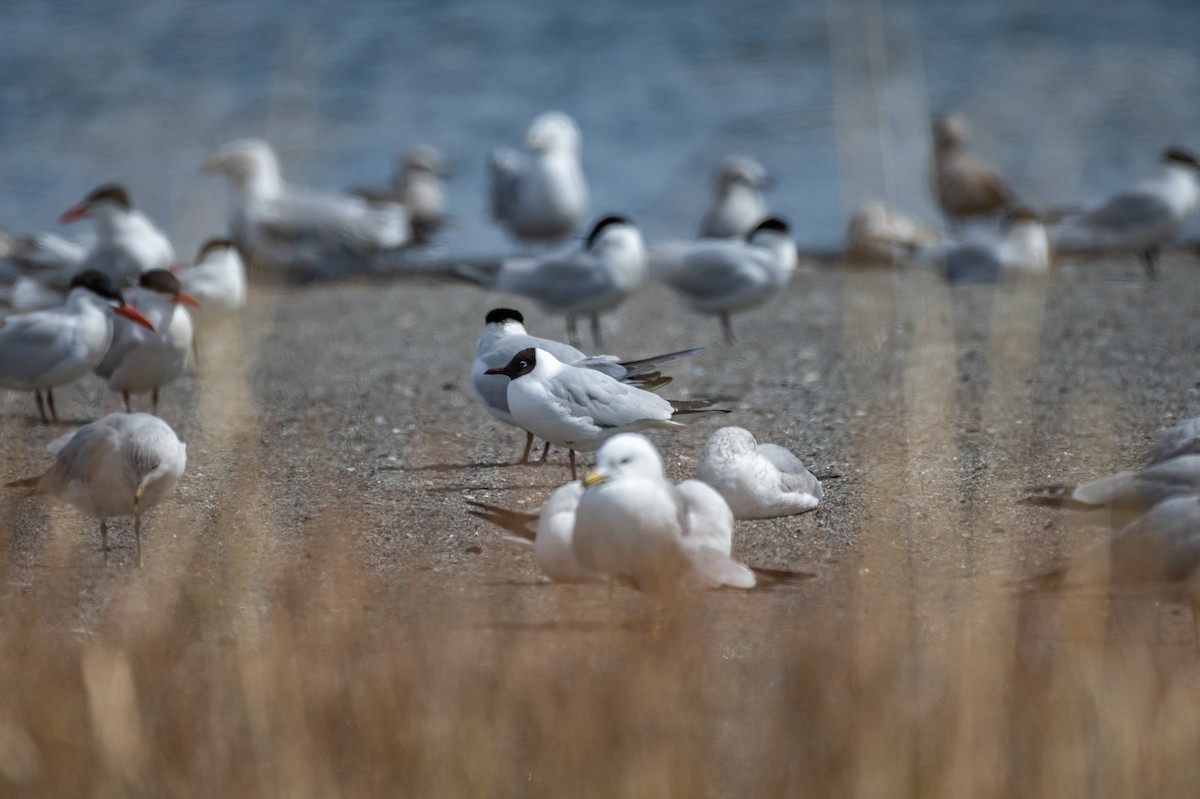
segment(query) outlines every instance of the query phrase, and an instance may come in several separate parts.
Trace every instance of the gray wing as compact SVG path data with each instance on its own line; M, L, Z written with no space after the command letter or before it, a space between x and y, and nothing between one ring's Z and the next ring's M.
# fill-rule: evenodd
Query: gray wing
M404 243L408 225L407 216L402 206L392 204L373 206L355 198L333 195L320 195L289 190L280 197L255 209L255 223L260 234L279 246L293 246L317 250L344 249L354 253L365 254L375 250L399 246Z
M1121 531L1112 541L1110 548L1112 581L1126 583L1168 581L1181 581L1190 577L1200 565L1200 496L1188 496L1170 499L1156 505Z
M599 372L584 368L566 367L556 377L551 386L555 397L570 410L572 416L590 418L594 424L602 428L617 428L647 420L669 420L673 412L670 403L658 396L620 382Z
M62 324L62 319L56 314L32 313L9 318L0 325L0 380L6 379L15 383L22 383L41 378L46 378L54 374L56 365L67 363L74 364L85 356L87 347L74 332L73 326Z
M786 448L772 444L759 444L757 448L758 454L778 469L781 474L781 483L783 490L791 492L804 492L820 499L823 493L822 488L818 480L805 466L802 461Z
M1200 417L1196 417L1178 423L1155 434L1154 438L1155 442L1145 457L1144 466L1151 466L1184 455L1200 454Z
M516 204L522 171L522 159L518 153L510 149L498 149L493 152L489 161L491 213L492 218L498 220L506 220L509 210Z
M733 302L744 293L755 289L770 280L770 271L763 261L770 257L768 253L744 246L737 242L708 242L692 249L684 256L676 268L661 273L664 280L678 291L699 301L710 301L721 300Z
M1162 224L1171 219L1171 208L1157 192L1140 189L1132 189L1113 196L1098 206L1083 213L1072 221L1076 224L1114 234L1139 233L1147 228Z
M65 491L73 480L89 480L107 467L106 460L120 449L120 432L101 420L82 426L58 452L55 462L39 484L39 490L58 495Z
M506 260L495 282L495 288L528 296L548 308L559 310L568 308L582 301L593 299L596 294L607 290L611 284L611 277L592 254L579 250L573 250L539 259Z

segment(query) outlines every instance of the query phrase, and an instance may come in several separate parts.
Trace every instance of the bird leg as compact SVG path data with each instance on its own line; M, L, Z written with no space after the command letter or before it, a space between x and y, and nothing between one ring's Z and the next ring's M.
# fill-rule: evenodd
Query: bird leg
M573 346L577 347L581 344L578 333L577 326L577 320L575 316L568 316L566 323L569 343Z
M122 394L126 411L126 413L131 413L130 395L128 391L123 391Z
M158 411L159 395L158 389L154 388L152 391L152 411L156 416Z
M1156 245L1148 248L1141 253L1142 258L1145 271L1148 279L1155 279L1157 276L1157 259L1159 247Z
M577 480L576 469L576 463L575 452L572 448L569 451L569 460L571 472L571 480Z
M527 435L523 453L519 462L521 464L529 464L529 456L534 438L533 433L526 431Z
M140 569L143 565L140 539L140 500L145 488L144 484L139 484L135 491L134 504L134 511L135 541L137 564Z
M546 462L548 457L548 453L551 445L549 441L546 441L544 447L542 455L539 461L538 460L538 465L544 465Z
M731 326L729 314L725 312L720 312L720 319L726 344L735 344L735 337Z
M46 392L47 403L50 410L51 417L56 424L59 420L56 411L52 389L48 388Z
M592 313L594 314L590 314L591 328L594 343L597 348L602 347L600 320L598 314Z
M45 411L44 402L40 389L35 389L35 398L41 419L44 424L48 424L50 420L47 416Z
M108 564L108 556L109 550L107 538L107 534L108 530L107 525L107 519L102 518L100 522L100 526L102 541L102 551L105 564Z

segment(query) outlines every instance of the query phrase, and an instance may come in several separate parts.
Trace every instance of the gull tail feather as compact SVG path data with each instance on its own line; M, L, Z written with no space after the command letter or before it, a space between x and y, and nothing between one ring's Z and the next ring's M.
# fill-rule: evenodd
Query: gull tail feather
M30 489L36 492L42 476L37 476L20 479L4 483L3 486L9 488L23 488Z
M1032 487L1028 489L1029 495L1019 500L1019 504L1062 508L1072 510L1088 510L1095 509L1096 505L1081 502L1073 497L1076 487L1072 485L1052 485L1048 486Z
M659 355L644 359L620 362L620 366L624 367L628 376L633 377L655 370L664 365L700 354L704 351L702 347Z

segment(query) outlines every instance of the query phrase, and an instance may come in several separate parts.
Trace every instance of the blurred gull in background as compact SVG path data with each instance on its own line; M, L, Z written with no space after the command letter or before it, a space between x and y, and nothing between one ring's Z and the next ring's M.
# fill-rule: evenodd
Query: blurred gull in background
M227 145L205 163L205 170L226 174L233 190L229 238L238 246L250 269L263 268L277 275L300 281L341 277L373 270L377 253L399 249L409 241L409 221L403 205L393 204L372 205L358 198L331 193L315 193L293 188L283 182L275 153L264 140L242 138Z
M524 157L512 150L496 150L491 156L491 215L515 238L524 242L557 242L571 233L581 224L589 206L589 191L579 160L581 141L579 130L572 118L562 112L546 112L534 119L526 135L524 145L529 154Z
M970 132L966 119L958 114L950 113L938 116L933 123L933 155L931 163L931 190L950 227L956 227L966 220L994 215L1015 203L1016 199L1011 190L993 167L966 147Z
M445 194L441 179L449 176L450 172L444 156L438 149L430 145L417 145L407 151L401 158L391 183L383 186L353 188L350 193L374 203L389 202L402 204L408 212L413 243L417 245L425 245L430 243L434 234L445 224Z
M712 202L703 219L700 231L700 238L735 238L744 236L769 215L769 209L760 191L771 185L771 179L763 166L751 156L733 155L726 158L717 172L715 183L716 192Z
M1021 274L1047 274L1050 266L1049 240L1039 214L1020 206L1006 213L1001 234L964 242L947 242L917 248L912 257L917 262L933 269L951 282L991 282Z

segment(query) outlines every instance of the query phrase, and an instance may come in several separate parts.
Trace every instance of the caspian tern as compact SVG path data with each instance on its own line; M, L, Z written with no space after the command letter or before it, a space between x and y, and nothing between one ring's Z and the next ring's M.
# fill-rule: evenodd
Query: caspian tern
M127 303L110 276L96 270L85 270L71 281L65 304L57 308L10 316L0 322L0 387L17 390L33 390L43 422L48 422L42 397L45 390L51 417L58 422L52 389L71 382L92 371L103 357L111 342L113 325L109 310L153 331L155 327L141 312Z

